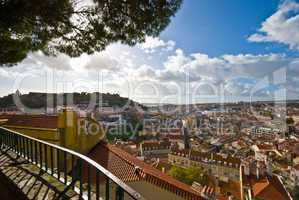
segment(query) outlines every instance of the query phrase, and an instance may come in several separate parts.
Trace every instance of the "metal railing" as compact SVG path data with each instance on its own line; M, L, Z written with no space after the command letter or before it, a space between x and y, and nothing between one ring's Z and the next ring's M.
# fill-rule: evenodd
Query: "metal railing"
M135 199L133 200L143 199L142 196L122 181L96 162L88 157L74 151L19 133L2 127L0 127L0 149L10 150L27 161L37 166L49 174L57 178L62 183L65 185L65 189L55 199L60 199L65 198L65 193L71 189L77 193L78 193L80 199L94 199L98 200L103 198L107 200L114 199L118 200L129 199Z

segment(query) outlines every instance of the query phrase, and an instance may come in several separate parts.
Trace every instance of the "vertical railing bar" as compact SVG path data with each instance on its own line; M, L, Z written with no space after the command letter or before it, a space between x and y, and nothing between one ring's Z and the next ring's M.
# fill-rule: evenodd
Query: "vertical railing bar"
M0 147L2 150L3 138L3 134L1 129L0 131Z
M21 154L21 147L20 143L21 145L20 140L20 136L17 135L17 139L18 153L19 157Z
M19 138L21 139L20 142L21 140L21 144L22 154L21 154L24 158L25 156L25 152L24 141L24 137Z
M9 134L11 135L11 147L12 147L14 152L16 152L14 141L14 137L13 134Z
M8 143L8 136L5 132L5 141L6 145L5 143L7 149Z
M2 130L0 130L0 147L2 151L2 147L3 141L2 142L3 135Z
M11 139L11 135L12 134L8 133L8 145L9 143L8 147L11 147L12 146Z
M106 178L105 189L105 200L109 200L110 193L109 192L109 178L108 177L104 177Z
M5 132L5 148L7 148L8 144L7 132L6 134Z
M2 150L3 139L2 141L3 135L1 128L0 131L0 147Z
M19 156L22 156L22 140L21 142L22 137L20 136L18 137L19 149Z
M3 135L2 139L3 137L3 143L5 146L5 133L4 132L2 133ZM5 148L3 146L2 144L2 148Z
M31 150L30 148L31 160L32 164L34 162L33 159L33 143L32 145L33 141L31 140L27 140L30 142L30 146Z
M75 160L74 155L71 155L71 164L72 176L72 180L73 182L76 178L76 173L75 164ZM74 185L72 188L74 189Z
M6 135L3 130L3 142L6 146Z
M35 154L34 152L35 156L35 164L37 165L38 164L38 160L37 149L37 141L34 141L34 150Z
M6 147L6 135L3 130L3 143ZM4 148L3 145L2 148Z
M48 170L48 165L47 152L47 145L46 144L42 145L44 146L45 158L45 167L47 173Z
M54 166L53 159L53 148L54 147L50 146L50 156L51 170L51 175L55 174L54 173L54 167L53 164Z
M12 135L13 139L13 145L15 149L15 153L18 154L18 150L17 139L17 135L14 134Z
M27 138L24 137L24 144L25 152L24 150L25 154L25 157L28 161L28 149L27 142Z
M18 135L14 134L14 138L16 151L16 154L19 155L19 151L20 153L19 148Z
M42 150L42 143L39 142L39 149L40 163L40 167L42 170L43 165L43 161Z
M0 130L0 147L2 150L3 138L3 134L1 128Z
M100 193L99 188L100 190L99 179L99 173L97 169L95 169L96 173L96 200L99 200L100 198L99 191Z
M3 142L6 147L6 134L4 132L3 137Z
M7 139L8 143L7 146L10 147L11 145L10 135L11 134L7 133Z
M20 156L23 156L23 145L22 141L23 137L21 136L19 137L20 149Z
M15 153L16 151L15 138L13 134L11 134L12 142L12 146L14 150Z
M6 135L3 131L3 142L6 147Z
M12 141L11 146L12 147L14 152L16 152L16 148L14 139L14 135L13 134L9 134L11 135L11 143Z
M7 144L6 139L6 134L3 130L4 135L3 133L3 139L5 146L7 145L6 142Z
M8 146L8 142L9 144L8 139L8 134L6 132L5 136L6 144L6 149Z
M3 142L6 147L6 135L3 131L4 135L3 133ZM4 148L3 146L2 148Z
M22 138L20 135L18 139L19 147L20 156L22 156Z
M26 143L28 152L27 153L27 159L30 160L30 146L28 138L26 138Z
M5 134L3 130L2 131L3 135L2 139L4 146L6 142L5 141L6 134ZM3 144L2 147L3 149Z
M60 162L59 153L59 149L56 149L56 153L57 165L57 170L58 180L60 180L60 165L59 167Z
M9 137L9 147L12 147L12 140L10 132L8 135ZM12 150L13 152L13 149Z
M9 147L11 148L12 147L12 143L11 134L10 133L8 134L9 140ZM13 149L12 150L13 152Z
M67 183L67 153L64 151L63 150L64 157L63 161L64 159L64 181L66 185Z
M3 138L4 140L4 135L2 130L0 130L0 134L1 132L0 137L1 137L0 140L1 144L0 142L0 147L2 150L2 147L4 143Z
M5 146L7 147L8 140L7 139L7 134L5 132Z
M89 164L87 162L87 184L88 196L88 200L92 199L91 198L91 169L89 168L91 168Z
M11 134L12 140L12 145L15 153L16 152L17 152L16 148L15 139L15 135Z
M4 135L3 135L5 147L7 146L7 136L5 132Z
M118 185L117 184L116 193L116 200L123 200L124 198L124 192L122 188Z
M23 155L25 159L26 157L26 152L25 139L26 138L22 137L23 147Z
M5 132L3 136L5 147L7 146L7 140Z
M17 142L18 140L18 136L14 134L13 133L14 143L15 148L17 156L19 151L18 148L18 142Z
M5 143L5 134L3 133L3 129L2 131L2 135L1 133L2 137L2 143L1 148L3 148L3 146Z
M82 161L79 157L78 162L78 178L79 182L80 194L79 193L80 199L83 195L83 189L82 174Z

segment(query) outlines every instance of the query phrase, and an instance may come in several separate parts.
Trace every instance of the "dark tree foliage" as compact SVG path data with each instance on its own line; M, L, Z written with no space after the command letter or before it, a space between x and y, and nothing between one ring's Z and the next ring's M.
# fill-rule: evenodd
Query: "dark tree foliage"
M170 23L170 19L180 7L182 0L90 0L93 2L86 5L87 0L0 0L0 65L13 65L23 60L29 52L40 50L47 55L55 55L60 52L75 57L85 53L90 54L102 50L111 43L119 41L124 44L134 45L145 40L145 36L157 36Z
M126 106L128 101L132 101L127 98L122 97L117 94L101 93L67 93L62 94L50 93L41 93L29 92L31 93L21 95L19 96L20 100L26 107L34 109L39 108L45 108L50 105L47 105L47 102L50 98L54 105L55 106L58 104L57 99L61 99L65 100L65 96L68 95L72 98L73 102L71 102L75 105L82 104L88 104L90 99L92 95L97 97L96 98L96 103L97 103L101 101L108 104L107 106L116 106L121 107ZM0 97L0 108L6 108L15 107L16 105L14 101L13 94L9 94L9 95L2 97ZM68 106L72 106L73 105L69 105L65 104Z
M178 180L189 185L192 185L193 182L196 182L206 186L207 183L207 176L203 168L196 167L192 167L185 169L180 167L174 166L172 166L172 167L168 173L169 173L169 175Z
M291 117L287 118L286 121L287 125L291 125L295 123L294 119Z

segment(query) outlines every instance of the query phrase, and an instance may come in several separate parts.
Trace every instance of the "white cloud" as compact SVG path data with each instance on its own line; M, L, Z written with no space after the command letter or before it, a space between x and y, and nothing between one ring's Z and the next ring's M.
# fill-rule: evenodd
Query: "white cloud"
M154 78L156 75L155 69L148 65L143 65L137 69L135 75L136 76L140 78L146 77L147 78Z
M254 42L276 42L288 45L292 49L299 50L299 4L294 1L288 0L282 3L278 8L278 10L271 16L264 21L261 26L257 33L252 34L248 39L249 41Z
M90 69L98 71L104 70L113 71L117 71L119 68L119 64L117 60L109 55L105 53L96 53L88 57L89 59L85 66L86 69Z
M175 42L171 40L167 41L161 40L160 38L156 37L147 37L144 43L143 43L136 45L141 49L145 51L147 53L152 53L156 52L157 49L159 49L163 51L172 51L174 48L176 44Z
M3 89L8 88L3 82L12 84L15 80L24 75L28 75L37 77L35 80L28 78L21 91L29 91L31 89L43 91L42 85L38 83L45 80L40 74L44 71L50 70L54 72L55 79L52 84L56 90L55 85L59 84L57 90L65 85L69 84L74 87L68 87L67 91L82 91L86 90L93 91L114 92L144 101L153 94L152 85L159 89L159 95L156 99L160 98L166 101L170 99L173 103L176 98L184 99L181 102L183 102L187 93L194 93L199 94L199 97L203 95L209 95L218 98L220 94L219 91L222 87L224 95L234 95L245 96L249 94L257 82L265 77L271 79L274 71L284 67L288 68L287 87L294 97L299 87L298 76L299 63L298 58L289 58L283 54L227 54L213 57L201 52L196 52L188 54L181 49L177 49L162 55L158 54L167 46L165 41L158 39L150 45L148 43L145 49L153 49L158 51L154 54L150 54L154 59L147 59L149 55L145 50L139 47L131 47L119 44L115 44L108 47L105 51L91 55L83 55L78 58L71 58L62 54L57 57L47 57L40 53L31 54L21 63L17 66L10 68L0 68L0 91L6 91ZM138 90L134 90L139 84L143 84ZM268 94L266 89L262 94ZM186 90L190 85L190 91Z
M56 56L55 57L51 56L47 56L45 55L41 52L37 52L33 53L30 53L27 57L20 65L30 65L30 67L37 66L48 67L53 69L62 70L70 70L71 68L71 63L70 65L71 58L68 56L64 54L59 54Z
M184 54L183 50L179 49L178 48L175 52L175 55L173 55L169 56L167 60L164 62L164 66L167 70L172 71L178 71L183 70L184 65L190 62L190 58Z

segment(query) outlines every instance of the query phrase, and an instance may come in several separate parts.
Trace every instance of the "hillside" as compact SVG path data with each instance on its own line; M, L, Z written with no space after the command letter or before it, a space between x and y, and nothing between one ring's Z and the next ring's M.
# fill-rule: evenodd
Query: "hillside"
M31 92L27 94L21 94L17 92L16 94L10 94L6 96L0 98L0 108L11 108L16 106L14 100L13 96L17 94L23 105L29 108L36 108L55 107L58 105L84 105L88 104L91 98L94 105L98 104L106 106L117 106L121 107L127 104L127 103L131 105L136 102L124 97L122 97L118 94L102 93L84 93L86 92L78 93L65 93L61 94L51 93L41 93ZM66 96L70 97L66 102ZM54 103L49 103L47 107L47 101Z

